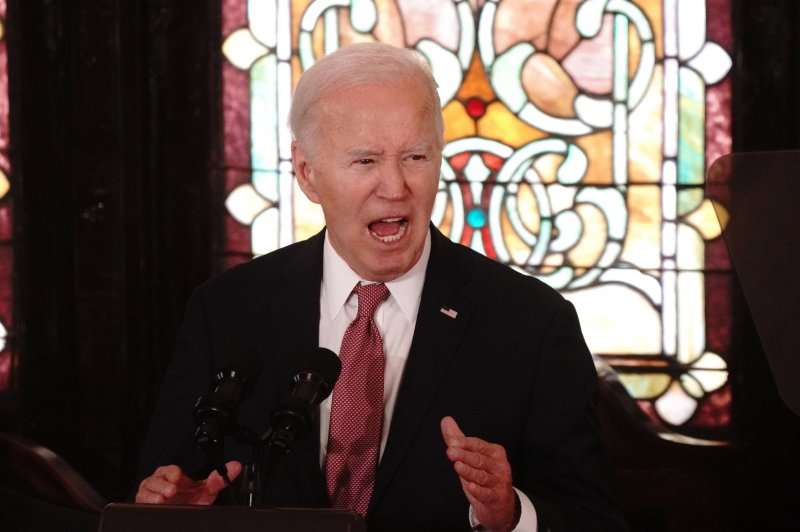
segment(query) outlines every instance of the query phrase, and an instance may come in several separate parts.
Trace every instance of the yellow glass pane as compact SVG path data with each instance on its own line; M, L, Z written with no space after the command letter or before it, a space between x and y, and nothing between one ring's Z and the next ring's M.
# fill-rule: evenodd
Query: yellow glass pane
M295 215L295 225L294 229L295 241L300 241L308 238L319 232L324 226L324 218L322 210L320 206L310 201L300 189L296 180L293 183L293 207Z
M0 199L4 198L8 192L10 188L10 183L6 174L0 168Z
M576 143L585 153L589 154L590 161L585 178L580 182L589 185L609 185L613 183L613 176L610 163L612 148L612 134L608 131L603 131L593 134L584 136L577 139Z
M444 137L446 142L450 142L462 138L476 135L476 127L475 122L467 113L462 103L456 100L453 100L443 108L443 113L445 128Z
M705 199L698 209L688 215L684 220L697 230L705 240L710 240L718 237L722 232L722 227L718 216L717 209L721 209L723 224L728 222L727 211L720 205L715 206L711 200Z
M644 14L650 23L650 27L654 34L654 39L656 50L656 58L663 58L663 30L664 26L663 17L663 0L636 0L637 7L642 10Z
M501 225L504 237L504 241L507 249L511 256L513 262L517 264L524 264L527 260L531 253L531 247L521 240L511 224L505 209L501 214ZM530 216L531 212L526 212L526 218ZM531 222L525 222L527 226Z
M639 63L641 59L642 48L641 37L634 25L629 25L629 42L628 51L629 55L628 64L628 73L629 79L633 79L639 68Z
M661 253L661 188L656 186L629 186L628 191L629 231L623 247L622 259L643 269L655 269L660 267L662 258Z
M480 60L478 55L475 53L458 93L458 97L464 100L475 97L479 98L486 102L490 102L496 99L494 91L486 76L486 73Z
M669 375L653 373L639 374L633 374L623 373L618 375L620 380L632 397L639 399L651 399L660 396L667 389L671 382L671 378Z
M638 292L616 285L603 285L587 289L582 289L565 293L565 297L575 304L588 346L593 353L619 355L655 355L661 353L661 319L657 310L648 299Z
M488 138L498 140L508 145L516 148L533 141L547 137L547 134L522 122L500 102L494 102L488 106L486 113L478 122L478 135Z
M580 204L575 209L583 224L584 231L577 245L570 250L567 255L572 264L578 267L589 268L597 263L605 247L606 242L607 224L606 219L600 210L596 206L589 204Z
M560 154L544 154L536 159L533 163L533 167L541 178L542 182L550 184L557 182L557 172L560 166L564 161L565 157Z
M629 128L629 183L659 183L662 178L662 166L663 134L662 130L663 98L663 69L658 65L654 72L653 78L644 97L637 107L632 111L628 122Z
M678 272L678 329L677 358L680 363L691 364L704 354L706 338L705 331L705 293L704 274L700 272Z
M699 271L703 269L705 265L705 244L701 236L696 229L689 225L682 223L678 225L677 239L678 237L678 249L677 260L679 269L693 271Z

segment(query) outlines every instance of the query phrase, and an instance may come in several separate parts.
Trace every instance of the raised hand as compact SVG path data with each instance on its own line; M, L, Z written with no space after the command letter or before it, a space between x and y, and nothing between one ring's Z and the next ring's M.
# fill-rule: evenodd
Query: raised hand
M516 496L512 486L511 468L504 447L477 438L465 436L453 418L448 416L442 419L441 424L442 435L447 446L447 457L453 462L454 468L460 479L462 488L474 512L475 516L483 527L493 531L504 532L512 530L516 527L519 517L516 511Z

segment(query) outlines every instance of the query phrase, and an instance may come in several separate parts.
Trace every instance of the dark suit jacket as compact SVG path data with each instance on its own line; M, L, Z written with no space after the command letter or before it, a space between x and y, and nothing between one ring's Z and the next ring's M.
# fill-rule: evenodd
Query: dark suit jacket
M572 305L551 288L452 242L432 227L432 247L414 335L367 518L371 530L393 527L420 530L423 522L428 530L467 529L468 503L446 454L439 427L442 416L453 415L465 433L505 446L512 467L515 486L524 491L536 505L540 530L619 530L625 527L608 488L608 468L593 404L597 377ZM140 477L148 476L157 466L174 463L201 476L208 472L207 459L193 445L192 407L197 398L211 389L214 371L223 366L226 352L246 344L263 358L264 366L253 396L242 403L238 420L260 433L266 430L270 411L287 394L297 356L318 346L319 303L324 235L305 240L231 269L199 287L190 300L174 358L166 376L143 454ZM318 438L313 435L300 442L272 475L265 489L267 504L278 506L325 506L329 504L318 458ZM230 443L226 450L227 459L251 460L249 449ZM440 312L443 307L457 311L455 319Z

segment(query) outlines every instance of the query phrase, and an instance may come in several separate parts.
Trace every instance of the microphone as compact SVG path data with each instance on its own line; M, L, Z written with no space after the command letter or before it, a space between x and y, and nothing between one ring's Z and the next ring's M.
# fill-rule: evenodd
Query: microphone
M266 438L268 445L285 453L289 450L295 440L305 437L310 431L312 420L312 408L329 396L341 371L341 363L338 356L327 348L318 348L303 356L298 370L293 377L290 396L283 401L273 410L271 418L272 427Z
M194 412L194 420L196 428L195 439L202 450L212 457L221 456L224 438L237 432L238 403L248 397L261 372L263 360L248 349L239 348L230 352L230 356L226 357L224 366L216 373L214 390L200 397L195 405Z

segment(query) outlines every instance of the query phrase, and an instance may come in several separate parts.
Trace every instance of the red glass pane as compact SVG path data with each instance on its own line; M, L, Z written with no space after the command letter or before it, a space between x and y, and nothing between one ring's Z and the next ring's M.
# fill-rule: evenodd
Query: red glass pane
M12 291L12 273L13 261L12 248L11 244L7 243L5 244L0 244L0 299L10 299Z
M486 110L486 106L485 102L478 98L470 98L466 103L466 108L467 112L472 118L477 119L481 117L485 114Z
M0 206L0 242L7 242L11 240L12 236L12 211L10 202L3 202Z
M729 384L719 390L707 396L700 405L694 417L687 425L705 428L725 428L730 424L731 412L731 388Z
M731 294L732 276L731 272L706 272L706 303L707 345L708 349L728 359L731 346L732 322L732 298Z
M0 320L10 334L11 329L13 326L13 300L9 297L0 298Z
M242 0L223 0L221 5L222 15L222 35L226 36L236 29L247 25L247 12L246 1Z
M11 354L9 350L0 351L0 392L9 391L10 389L11 366L12 358Z
M249 77L248 73L238 69L228 63L224 63L222 71L223 81L223 101L224 141L225 163L226 167L242 169L249 168L251 163L250 145L250 108Z

